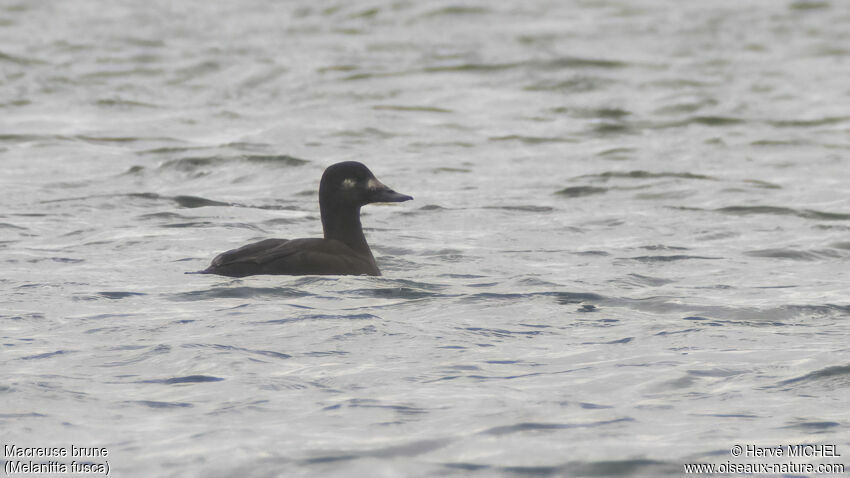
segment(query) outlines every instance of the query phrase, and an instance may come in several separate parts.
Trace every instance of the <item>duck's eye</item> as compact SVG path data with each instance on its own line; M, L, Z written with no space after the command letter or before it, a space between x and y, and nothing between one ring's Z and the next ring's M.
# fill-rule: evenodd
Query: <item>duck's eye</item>
M341 183L342 188L347 189L355 187L356 183L356 180L351 178L347 178Z

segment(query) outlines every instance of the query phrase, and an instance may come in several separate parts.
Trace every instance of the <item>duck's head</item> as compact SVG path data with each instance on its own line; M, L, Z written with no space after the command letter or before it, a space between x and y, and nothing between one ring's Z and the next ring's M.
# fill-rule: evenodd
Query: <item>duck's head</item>
M347 161L331 165L325 171L321 179L319 191L320 203L324 205L334 205L338 207L344 205L350 205L358 208L367 204L379 202L401 202L414 199L410 196L398 193L381 183L364 164L354 161Z

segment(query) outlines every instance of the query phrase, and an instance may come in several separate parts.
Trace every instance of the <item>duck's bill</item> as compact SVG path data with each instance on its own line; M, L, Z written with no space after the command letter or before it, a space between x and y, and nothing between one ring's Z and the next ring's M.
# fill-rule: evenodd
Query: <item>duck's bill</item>
M385 187L374 190L372 196L372 202L402 202L414 199L412 196L402 194L396 192L388 187L384 186Z

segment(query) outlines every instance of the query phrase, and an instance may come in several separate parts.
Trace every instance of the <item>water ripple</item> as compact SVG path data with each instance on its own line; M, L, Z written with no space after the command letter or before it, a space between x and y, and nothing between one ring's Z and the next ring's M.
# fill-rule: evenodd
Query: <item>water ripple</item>
M842 365L840 366L831 366L808 373L804 375L779 382L777 386L784 387L790 385L803 385L810 386L814 384L822 384L830 383L835 386L846 387L850 387L850 365Z
M717 209L714 211L732 215L752 215L759 214L789 216L797 216L805 219L826 220L850 220L850 213L843 213L827 212L807 209L801 210L786 207L766 206L729 206Z
M310 296L314 294L301 290L285 287L251 287L247 286L229 287L222 286L207 289L184 292L171 295L171 300L182 301L191 301L224 298L237 298L241 299L256 298L292 298Z
M249 155L221 156L195 157L190 157L171 160L166 161L159 166L159 169L164 170L170 169L185 172L194 172L202 168L219 167L224 164L244 162L245 163L254 163L271 166L289 167L300 166L309 163L309 161L285 154L275 155L264 155L253 154Z
M224 378L201 375L190 375L192 376L175 377L164 379L154 379L138 381L137 383L163 384L167 385L193 383L200 383L217 382L225 380Z
M555 423L538 423L528 422L505 426L498 426L480 432L481 434L500 435L532 431L542 431L566 429L579 428L591 428L635 421L631 418L621 418L616 419L584 423L575 423L571 424Z

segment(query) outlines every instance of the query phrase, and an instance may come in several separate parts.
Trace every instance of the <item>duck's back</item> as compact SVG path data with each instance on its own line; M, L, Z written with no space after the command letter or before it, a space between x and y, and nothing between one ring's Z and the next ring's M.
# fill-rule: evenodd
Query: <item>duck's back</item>
M310 238L308 239L267 239L225 252L214 258L210 266L202 272L235 277L263 274L304 275L381 275L371 254L367 256L357 253L343 242L331 239Z

